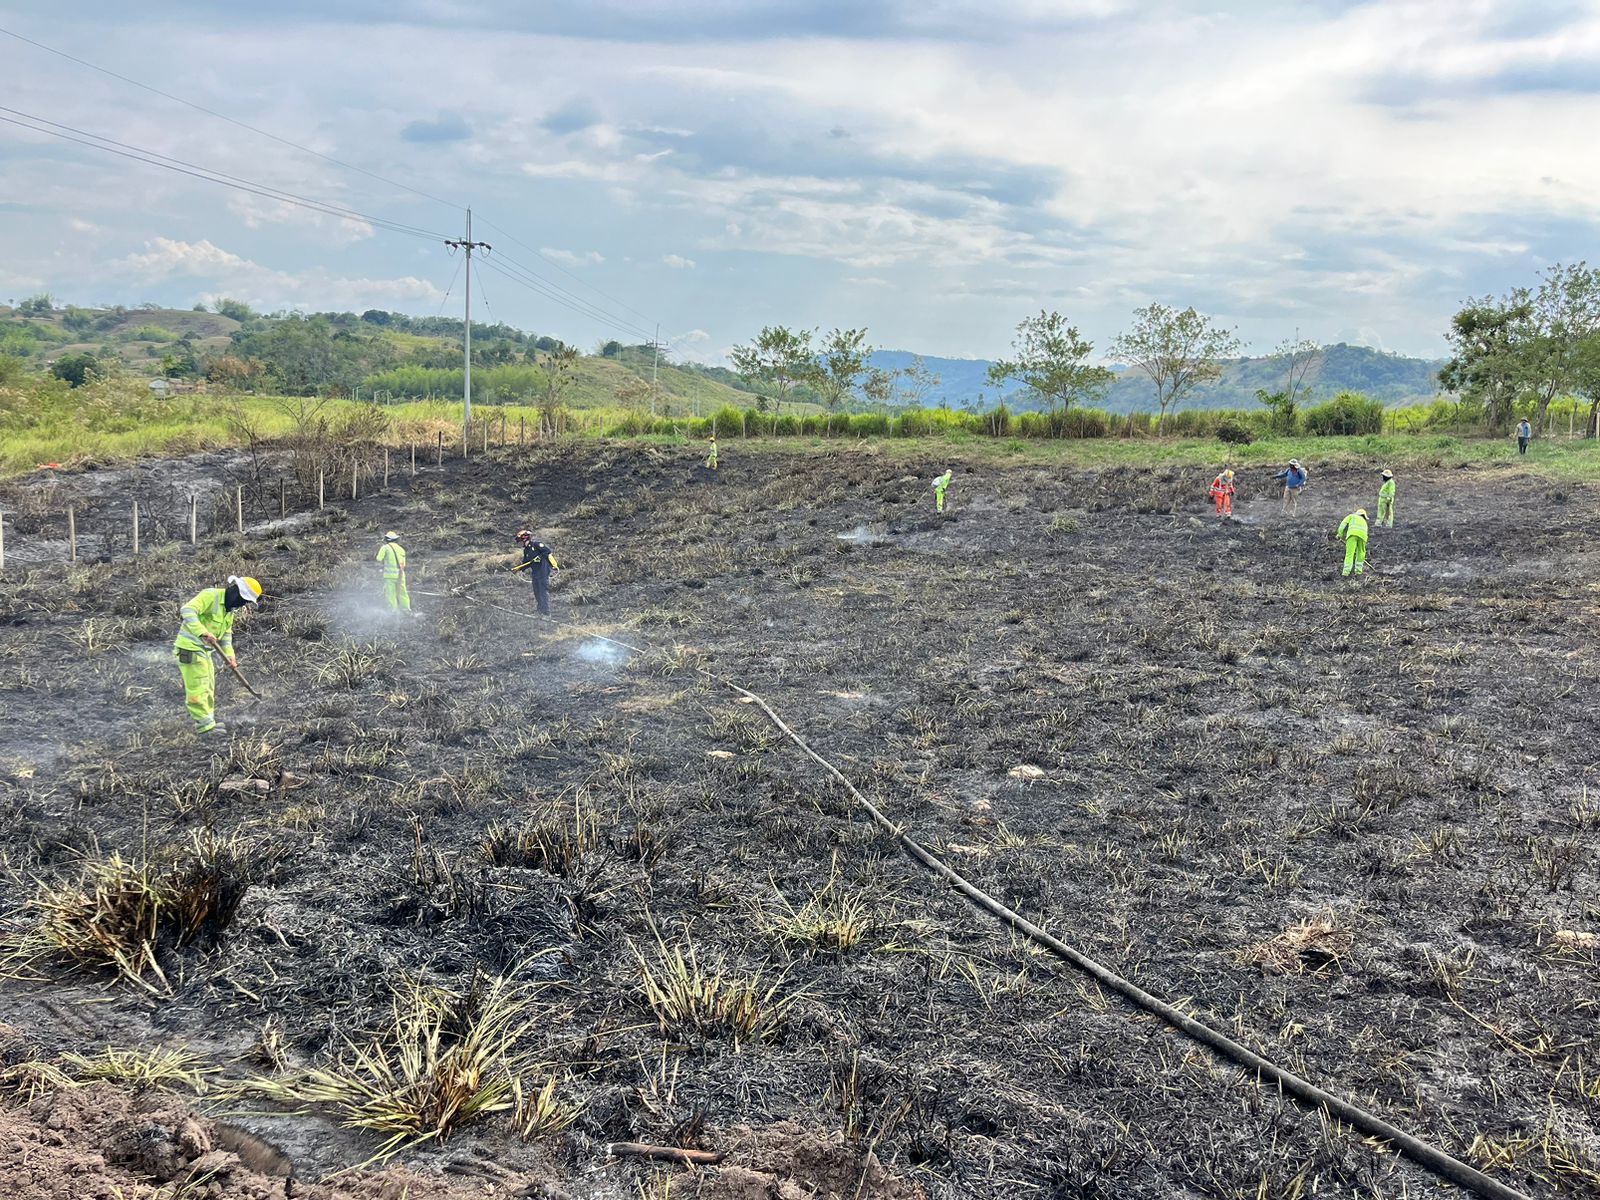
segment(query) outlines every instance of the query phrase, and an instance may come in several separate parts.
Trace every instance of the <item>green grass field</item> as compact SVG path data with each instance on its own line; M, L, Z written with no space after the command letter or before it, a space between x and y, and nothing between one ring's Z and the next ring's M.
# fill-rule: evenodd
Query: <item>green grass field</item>
M959 430L914 437L795 436L742 438L721 428L725 461L778 448L827 448L854 442L897 457L988 463L1012 461L1057 464L1065 468L1274 466L1296 456L1315 468L1367 464L1395 467L1512 464L1518 457L1514 440L1437 434L1270 438L1242 447L1230 447L1212 438L1136 438L1044 439L991 438ZM22 475L46 463L69 467L243 445L253 436L267 440L286 436L295 426L282 401L271 397L196 395L155 398L136 382L112 380L73 390L56 381L29 380L18 386L0 387L0 477ZM450 446L460 438L461 404L442 401L419 401L385 405L392 444L431 443L442 433ZM1516 465L1562 477L1586 478L1600 473L1600 443L1560 436L1536 442ZM568 410L566 431L576 436L614 435L630 414L611 408ZM507 441L516 441L523 418L532 431L539 417L533 407L480 405L475 414L499 440L502 414ZM334 422L354 409L354 401L329 400L325 412ZM694 439L681 433L642 435L641 440L680 445Z

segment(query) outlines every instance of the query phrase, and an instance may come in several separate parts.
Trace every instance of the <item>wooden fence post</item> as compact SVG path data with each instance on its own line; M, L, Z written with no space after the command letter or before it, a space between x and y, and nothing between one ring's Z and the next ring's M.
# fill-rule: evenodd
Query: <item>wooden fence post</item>
M244 532L243 509L242 497L243 489L242 485L237 485L235 501L236 531L240 533Z
M191 495L191 508L189 524L189 539L192 547L197 544L197 492Z
M0 572L4 571L5 556L4 545L4 515L3 510L0 510Z
M319 469L318 476L318 507L319 511L324 508L325 500L325 473L323 469Z
M436 467L442 468L442 457L443 435L441 430L437 436Z
M486 421L483 426L483 452L486 454L489 448L489 442L491 421Z
M280 520L286 516L286 480L280 475Z
M416 448L414 439L410 444L410 473L413 478L416 474Z
M140 525L139 506L136 499L132 503L132 554L137 556L140 549Z
M389 486L390 468L390 452L388 447L384 447L384 454L383 488L386 492Z
M359 474L359 463L352 463L352 472L350 498L353 503L357 498L357 486Z
M526 422L526 415L524 414L519 417L519 447L525 445Z
M69 561L75 564L77 559L77 547L75 517L75 507L68 505Z

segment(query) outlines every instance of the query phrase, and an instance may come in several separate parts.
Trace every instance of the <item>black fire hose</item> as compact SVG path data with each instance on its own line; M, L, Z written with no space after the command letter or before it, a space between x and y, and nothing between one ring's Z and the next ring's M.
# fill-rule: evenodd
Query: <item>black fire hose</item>
M1276 1084L1281 1091L1310 1108L1320 1109L1369 1136L1382 1139L1431 1172L1489 1200L1531 1200L1528 1196L1490 1177L1432 1145L1402 1131L1381 1118L1272 1063L1236 1041L1199 1022L1063 942L975 886L899 828L838 770L792 730L761 697L721 676L703 672L756 704L791 741L842 785L904 853L941 878L978 907L1135 1005L1229 1060Z

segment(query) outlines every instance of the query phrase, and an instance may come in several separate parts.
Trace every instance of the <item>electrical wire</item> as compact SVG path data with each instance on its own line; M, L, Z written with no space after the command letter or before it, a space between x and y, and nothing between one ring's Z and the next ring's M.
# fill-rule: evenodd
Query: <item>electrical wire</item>
M458 209L463 206L357 165L321 152L193 101L148 84L4 27L0 27L0 34L194 110L323 161L439 204ZM597 320L616 330L654 342L656 334L639 328L626 319L607 313L601 306L579 296L530 268L511 262L525 273L545 286L570 298L573 304L586 306L572 310ZM543 251L522 240L509 230L478 214L483 223L586 289L648 323L652 318L565 267ZM280 191L176 160L168 160L249 187L261 187L274 192ZM60 128L131 150L140 149L65 126ZM296 196L284 202L304 205L326 203ZM364 220L390 228L401 224L360 216ZM140 151L155 158L167 158L152 151ZM56 124L43 119L18 113L46 124Z
M537 294L578 314L625 335L649 338L649 334L627 325L603 311L590 308L579 301L567 298L556 292L550 290L535 277L529 277L513 264L491 257L483 257L478 260L480 267L487 268Z
M195 110L329 163L360 174L425 199L459 210L463 205L446 200L364 168L330 156L222 113L76 56L1 26L0 33L41 50Z
M564 266L543 251L528 244L503 227L497 225L487 218L481 218L484 223L527 251L537 255L554 269L574 280L583 286L645 321L654 320L646 314L638 311L619 298L591 283Z
M581 306L581 310L599 319L603 319L614 328L630 332L647 339L653 339L653 334L597 304L584 298L541 275L535 270L511 258L502 251L497 251L496 256L501 262L507 264L542 287L565 298L571 304Z
M0 115L0 121L43 135L67 141L275 201L346 220L362 222L387 231L434 241L445 241L445 235L338 205L293 193L251 180L245 179L4 106L0 106L0 113L14 114L9 116Z

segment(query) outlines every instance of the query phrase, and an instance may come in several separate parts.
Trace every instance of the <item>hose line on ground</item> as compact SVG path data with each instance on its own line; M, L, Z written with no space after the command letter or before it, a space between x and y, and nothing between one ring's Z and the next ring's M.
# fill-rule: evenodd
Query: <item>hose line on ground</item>
M1369 1136L1386 1141L1423 1168L1487 1200L1532 1200L1521 1192L1490 1177L1457 1158L1258 1055L1240 1043L1198 1021L1067 944L977 887L895 824L836 767L782 720L764 698L706 667L696 667L697 673L732 690L760 708L770 721L806 755L838 782L903 853L940 878L985 912L1133 1004L1223 1057L1274 1083L1281 1091L1308 1107L1322 1110ZM536 615L561 629L567 625L545 614L528 614L479 600L473 602L518 616ZM591 631L586 635L642 655L644 649Z
M1367 1135L1387 1141L1420 1166L1488 1200L1531 1200L1523 1193L1501 1183L1434 1146L1408 1134L1375 1115L1274 1064L1239 1043L1191 1017L1071 947L977 887L893 823L833 765L784 722L761 696L703 668L701 672L758 705L775 726L841 785L905 854L939 877L987 913L1145 1011L1222 1056L1275 1083L1279 1089L1307 1106L1321 1109Z

